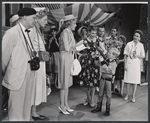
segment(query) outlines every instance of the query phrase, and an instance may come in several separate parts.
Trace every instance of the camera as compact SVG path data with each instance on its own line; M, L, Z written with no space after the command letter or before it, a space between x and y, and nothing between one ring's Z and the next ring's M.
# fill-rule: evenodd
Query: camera
M29 61L27 62L31 64L30 65L31 71L35 71L39 69L40 67L40 61L39 57L35 57L33 58Z

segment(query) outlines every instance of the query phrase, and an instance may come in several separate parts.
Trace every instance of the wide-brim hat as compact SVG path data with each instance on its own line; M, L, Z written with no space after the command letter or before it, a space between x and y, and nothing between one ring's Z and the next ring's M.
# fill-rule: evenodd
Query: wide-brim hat
M9 19L10 23L12 23L18 20L19 18L20 17L16 14L17 15L13 15L10 19L10 21Z
M37 8L33 8L38 12L42 11L46 9L45 7L35 7Z
M82 29L86 29L88 32L88 28L85 26L83 26L79 28L78 31L78 33L81 37L81 31Z
M77 19L77 17L76 17L72 14L64 16L63 20L66 21L74 19Z

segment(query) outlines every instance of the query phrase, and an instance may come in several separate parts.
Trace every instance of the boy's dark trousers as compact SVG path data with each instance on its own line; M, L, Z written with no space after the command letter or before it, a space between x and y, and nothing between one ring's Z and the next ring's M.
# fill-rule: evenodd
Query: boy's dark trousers
M101 111L102 107L102 104L104 92L105 91L104 88L106 88L106 96L107 100L106 103L106 109L105 116L106 116L110 115L110 111L111 97L112 96L111 91L111 84L112 86L111 80L105 79L106 78L101 78L99 86L99 92L97 104L97 108L91 111L93 113L97 113L95 112Z

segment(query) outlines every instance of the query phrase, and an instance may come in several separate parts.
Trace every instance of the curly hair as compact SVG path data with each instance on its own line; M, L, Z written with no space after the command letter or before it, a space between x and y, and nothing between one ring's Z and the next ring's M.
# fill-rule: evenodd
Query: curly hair
M37 13L37 18L39 19L43 18L43 17L48 15L48 11L45 9L46 10L42 10Z
M140 34L141 39L143 36L143 32L140 30L138 29L134 31L134 35L136 33Z

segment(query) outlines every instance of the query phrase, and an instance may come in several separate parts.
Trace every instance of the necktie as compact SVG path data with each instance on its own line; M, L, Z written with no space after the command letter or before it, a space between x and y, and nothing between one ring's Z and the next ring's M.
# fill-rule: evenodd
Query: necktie
M25 29L25 32L29 33L30 31L31 30Z
M32 50L31 53L32 57L36 56L36 52L31 41L29 34L30 30L26 29L25 32L27 32L28 38L30 42L30 44L32 48L33 52Z

